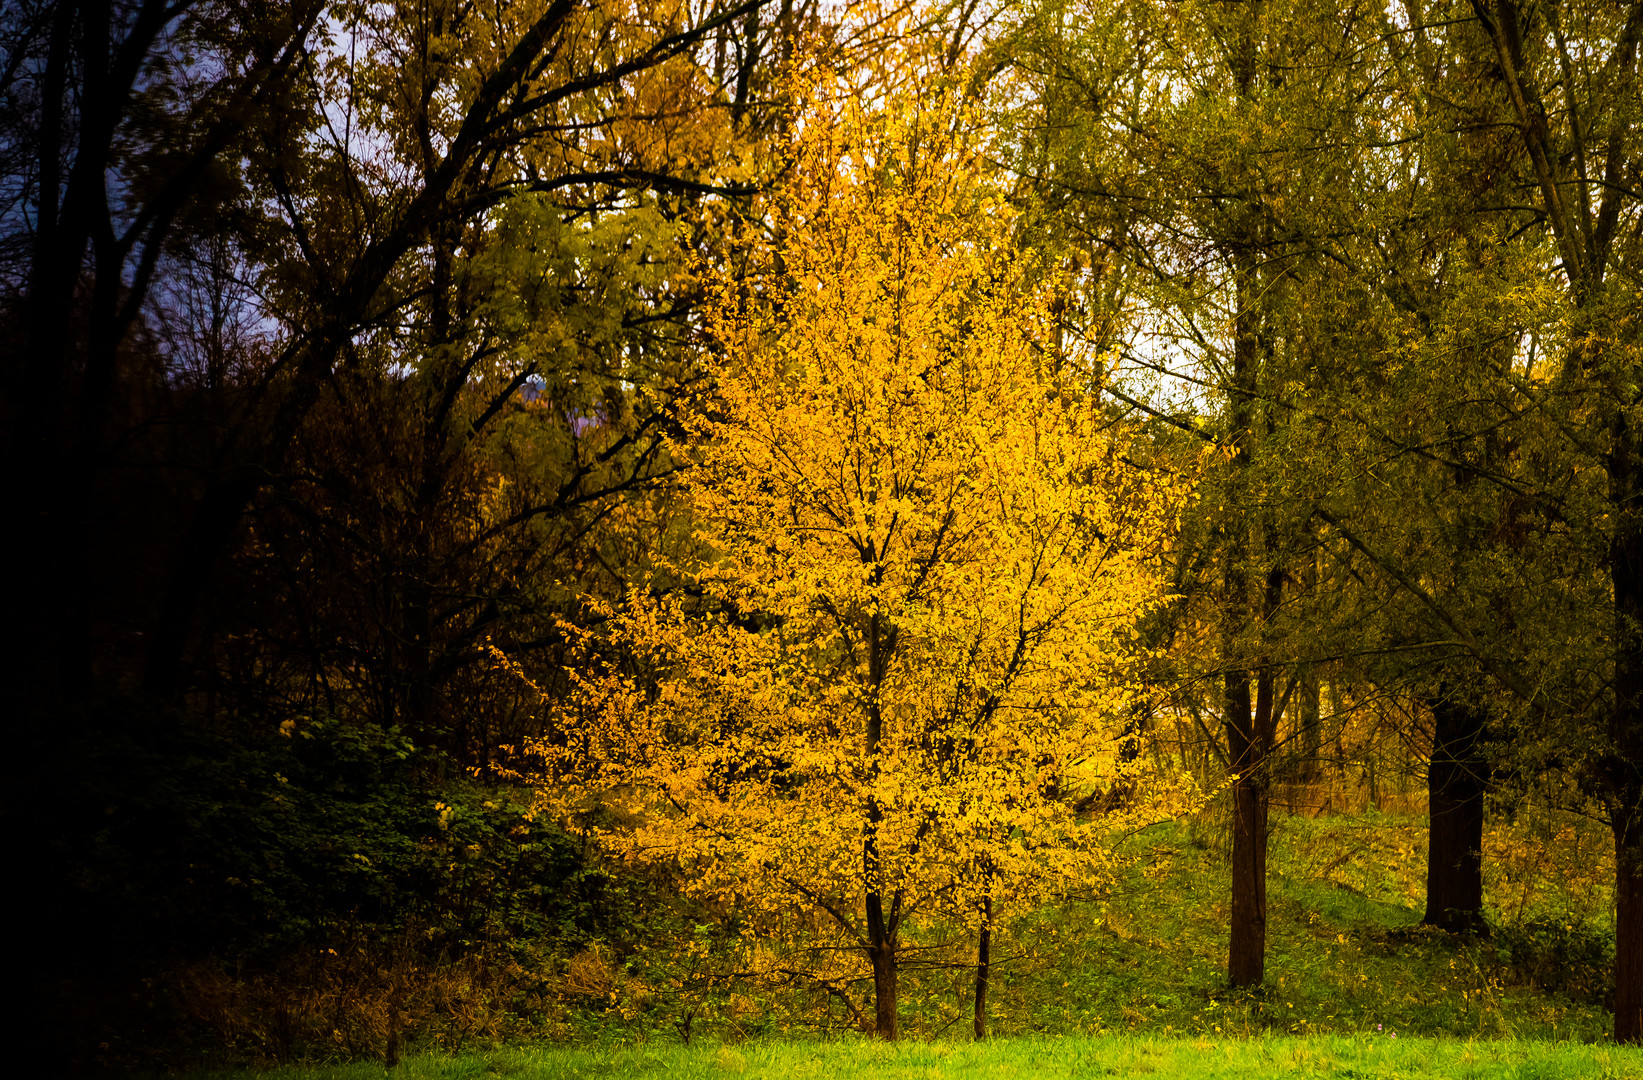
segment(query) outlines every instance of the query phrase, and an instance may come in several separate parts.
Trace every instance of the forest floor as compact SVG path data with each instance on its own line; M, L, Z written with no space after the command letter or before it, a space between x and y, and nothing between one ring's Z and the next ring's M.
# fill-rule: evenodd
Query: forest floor
M1009 917L995 940L988 1032L1001 1036L1080 1036L1111 1034L1203 1037L1329 1034L1376 1036L1602 1041L1613 1024L1606 1006L1612 978L1612 857L1606 828L1573 815L1501 816L1485 837L1486 910L1494 932L1486 937L1457 937L1422 926L1426 864L1425 815L1368 813L1310 816L1274 809L1269 859L1266 985L1256 990L1230 990L1225 979L1229 903L1224 835L1203 821L1161 824L1130 839L1128 868L1098 898ZM745 989L694 1002L696 1033L727 1041L772 1036L803 1037L846 1027L848 1018L831 1001ZM916 1039L956 1039L970 1030L974 972L962 947L904 967L899 994L902 1032ZM642 1010L629 1002L581 1011L569 1026L573 1042L604 1044L679 1040L678 1013L687 1004L656 993ZM665 962L640 955L626 964L638 984L664 986Z
M1498 821L1485 838L1485 905L1494 933L1485 939L1459 938L1422 926L1427 845L1424 816L1375 814L1311 817L1274 810L1269 858L1266 985L1257 991L1231 991L1225 981L1229 897L1222 837L1200 823L1159 825L1132 840L1136 857L1127 875L1102 902L1051 908L1013 923L1005 961L991 993L990 1030L1000 1034L1129 1034L1192 1035L1333 1034L1590 1041L1604 1039L1613 1022L1606 1008L1612 975L1612 857L1607 830L1594 822L1562 815ZM964 1012L902 997L918 1027L933 1028L934 1014Z
M1643 1052L1607 1046L1612 1018L1605 1005L1612 975L1612 857L1601 825L1572 815L1497 816L1485 840L1486 902L1492 934L1458 938L1419 926L1424 904L1425 818L1416 814L1304 815L1274 809L1268 873L1267 983L1258 990L1229 990L1224 975L1228 899L1223 836L1209 820L1161 824L1130 838L1126 869L1100 897L1007 918L996 945L987 1044L968 1042L973 970L965 965L962 939L947 963L908 966L900 980L903 1042L889 1048L853 1031L825 999L742 984L697 997L664 991L674 961L653 951L603 959L615 991L558 993L552 1043L507 1047L477 1039L417 1041L390 1075L399 1080L468 1077L789 1076L960 1077L1141 1075L1193 1078L1269 1075L1384 1077L1643 1077ZM189 1076L313 1080L385 1075L380 1061ZM311 1061L350 1056L312 1045L301 1056Z

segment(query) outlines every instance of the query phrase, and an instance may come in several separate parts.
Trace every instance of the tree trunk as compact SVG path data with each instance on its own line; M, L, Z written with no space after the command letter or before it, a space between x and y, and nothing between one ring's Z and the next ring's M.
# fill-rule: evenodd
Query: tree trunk
M1638 764L1643 761L1643 522L1637 508L1639 489L1637 438L1629 418L1623 410L1611 420L1610 501L1617 508L1609 552L1614 613L1615 664L1614 679L1615 696L1609 726L1611 753L1602 760L1607 790L1608 811L1615 840L1616 862L1616 946L1614 1008L1614 1040L1622 1044L1643 1042L1643 773Z
M891 1042L898 1037L897 987L897 923L899 916L899 895L893 899L888 919L884 910L884 875L878 843L878 831L883 819L883 807L871 792L866 798L863 837L863 861L868 947L874 978L875 1008L875 1035ZM870 685L873 691L868 707L864 749L871 780L877 780L880 765L878 755L882 737L883 719L878 697L891 652L880 615L876 613L869 617L868 640L868 664Z
M1458 699L1447 687L1429 704L1435 720L1434 742L1428 769L1429 807L1429 849L1427 883L1427 905L1423 923L1454 932L1486 930L1482 912L1481 851L1487 769L1477 749L1485 724L1482 710Z
M1298 673L1299 678L1297 716L1294 731L1296 747L1291 755L1292 767L1289 772L1295 784L1309 788L1319 783L1321 771L1319 761L1321 741L1321 689L1318 665L1310 661L1302 664ZM1319 586L1319 564L1322 554L1321 546L1305 557L1300 567L1300 585L1305 604L1315 604ZM1310 800L1311 794L1309 790L1304 797Z
M992 909L991 896L983 898L981 927L979 931L974 1000L974 1034L977 1041L986 1037L986 998L990 974L990 939L992 923Z
M1643 526L1638 509L1637 444L1629 420L1623 412L1614 421L1610 465L1611 503L1618 509L1609 553L1614 610L1615 665L1614 678L1615 697L1609 724L1610 753L1600 762L1606 779L1608 810L1616 851L1616 942L1613 1039L1622 1045L1643 1042L1643 768L1643 597Z
M1256 986L1264 982L1264 955L1267 911L1265 887L1269 800L1266 759L1271 743L1272 678L1269 670L1262 670L1257 676L1254 708L1250 700L1250 679L1245 671L1228 676L1226 729L1233 772L1236 777L1232 788L1231 919L1230 923L1228 977L1232 986Z
M1628 843L1626 833L1634 831L1616 827L1616 940L1613 1038L1617 1044L1635 1044L1643 1041L1643 844Z
M70 654L82 646L74 621L81 611L71 600L88 572L64 553L76 543L75 526L92 501L90 491L71 489L79 475L67 459L79 418L74 415L77 293L85 281L87 248L107 199L89 199L88 178L102 182L108 149L97 141L106 126L87 117L89 111L105 112L106 92L95 100L77 92L83 108L65 114L66 90L85 90L102 69L90 54L106 42L107 13L93 4L76 43L80 5L59 2L55 8L43 74L35 158L39 197L26 301L20 310L21 348L7 356L0 416L10 474L8 527L0 544L12 574L0 653L12 716L75 699L88 690L83 657Z
M894 1041L898 1036L897 982L897 947L894 902L890 919L885 916L882 887L882 868L877 843L877 831L883 816L878 801L870 796L867 802L867 820L864 834L865 910L868 934L868 951L873 971L875 1004L875 1035L887 1041ZM876 724L870 726L876 744Z
M1614 654L1614 699L1608 725L1610 753L1600 760L1616 854L1616 946L1614 1006L1614 1040L1622 1044L1643 1042L1643 768L1643 594L1643 519L1637 506L1643 482L1640 472L1638 438L1629 415L1623 408L1610 417L1611 451L1608 464L1610 504L1616 509L1608 554L1612 590Z
M888 925L883 910L882 897L875 888L870 888L866 901L866 909L869 938L869 952L874 978L875 1010L875 1036L893 1042L898 1036L897 981L897 963L895 935Z
M1229 950L1229 982L1234 986L1256 986L1264 982L1264 954L1266 927L1265 871L1268 800L1261 784L1253 778L1240 777L1233 789L1234 823L1232 855L1232 903Z
M1252 667L1231 667L1225 677L1224 722L1230 769L1234 776L1232 796L1232 868L1228 976L1232 986L1254 986L1263 982L1266 921L1265 872L1270 779L1267 759L1274 741L1272 668L1265 656L1257 656ZM1228 505L1244 504L1248 471L1253 459L1253 437L1259 368L1267 345L1261 333L1258 269L1251 249L1235 255L1239 309L1236 317L1232 380L1229 389L1229 437L1236 451L1230 462ZM1225 575L1225 596L1229 611L1239 623L1228 627L1227 658L1248 656L1249 643L1238 641L1238 634L1261 633L1277 610L1285 573L1277 566L1268 566L1259 596L1251 596L1249 523L1239 517L1230 523ZM1276 556L1276 530L1270 520L1261 523L1267 555Z

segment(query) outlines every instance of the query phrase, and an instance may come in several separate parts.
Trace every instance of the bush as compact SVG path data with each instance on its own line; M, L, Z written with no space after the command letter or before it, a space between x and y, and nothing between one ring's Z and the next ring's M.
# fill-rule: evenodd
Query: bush
M34 961L38 991L54 1002L65 1058L160 1065L172 1051L213 1044L277 1057L342 1032L347 1051L388 1021L444 1039L497 1030L502 1012L518 1004L521 1020L544 1016L538 975L592 939L628 937L648 901L646 887L585 866L580 843L550 822L534 821L521 791L480 784L398 731L321 716L294 715L260 733L214 731L175 713L123 699L40 725L27 752L67 764L22 777L9 806L41 865L33 900L46 955ZM326 1020L343 1006L322 1004L332 985L349 984L365 1019ZM421 984L471 987L433 999L410 992L399 974L413 969ZM469 1015L482 999L484 1022Z
M603 876L585 872L577 844L551 824L536 823L514 792L446 778L443 763L419 750L398 732L321 717L290 717L275 734L254 743L204 732L164 716L134 713L119 724L90 725L70 749L77 766L47 827L77 922L103 927L125 945L183 955L213 954L237 962L262 962L305 944L396 938L413 930L432 952L465 950L499 940L584 937L597 933Z
M1539 916L1521 923L1499 926L1492 937L1492 955L1503 982L1562 993L1574 1000L1611 1008L1614 972L1615 944L1613 931L1598 931L1577 923Z

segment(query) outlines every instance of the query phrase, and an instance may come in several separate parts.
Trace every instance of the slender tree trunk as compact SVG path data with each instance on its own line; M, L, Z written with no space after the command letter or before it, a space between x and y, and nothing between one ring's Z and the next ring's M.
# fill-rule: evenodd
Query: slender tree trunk
M1482 914L1482 840L1487 769L1477 749L1485 725L1482 710L1456 698L1448 688L1429 704L1435 720L1434 742L1428 769L1429 807L1429 849L1427 883L1427 905L1423 923L1454 932L1486 930Z
M1232 859L1232 905L1230 931L1228 978L1232 986L1258 986L1264 981L1264 954L1266 931L1266 906L1265 883L1268 798L1256 781L1240 779L1233 788L1234 824Z
M405 714L400 720L417 740L446 745L459 759L470 760L477 749L482 756L485 748L473 746L469 727L449 733L438 730L436 707L438 695L433 669L435 620L433 586L437 574L434 532L447 483L446 466L451 410L469 369L450 356L456 348L452 302L455 241L448 223L433 231L428 351L435 361L425 394L419 477L412 514L405 524L411 533L409 559L404 586L404 627L403 670L399 673L405 684ZM433 167L432 139L425 131L422 142L429 147L429 169Z
M1296 748L1292 754L1293 767L1290 774L1297 784L1310 787L1320 780L1319 754L1321 739L1321 690L1317 663L1307 662L1299 669L1299 697L1295 730ZM1319 561L1323 553L1320 546L1307 556L1300 567L1300 586L1307 603L1315 603L1319 585Z
M389 1028L384 1053L384 1066L390 1070L396 1068L400 1062L402 1011L402 990L398 984L399 975L395 974L396 983L390 997L389 1006Z
M1231 915L1229 942L1228 979L1232 986L1253 986L1263 983L1267 909L1265 879L1270 794L1266 760L1271 746L1272 677L1269 669L1262 669L1255 679L1255 701L1251 707L1249 674L1241 672L1228 676L1226 731L1234 776L1232 791Z
M1265 656L1259 656L1251 668L1232 668L1226 674L1224 720L1230 769L1234 776L1232 792L1232 868L1228 976L1232 986L1258 985L1263 981L1266 922L1265 872L1270 779L1268 758L1274 737L1273 669ZM1248 504L1247 475L1252 464L1259 370L1266 348L1261 329L1259 273L1252 247L1234 254L1238 307L1229 398L1229 438L1234 449L1228 486L1228 505ZM1251 648L1239 635L1265 634L1265 624L1277 610L1284 578L1282 568L1268 567L1259 596L1251 594L1251 522L1237 516L1228 529L1225 578L1226 605L1239 624L1230 627L1225 656L1232 660ZM1269 520L1262 527L1268 558L1276 555L1276 533ZM1240 97L1248 92L1248 79L1241 81Z
M1610 462L1610 500L1616 511L1609 556L1614 609L1615 695L1609 726L1611 753L1604 761L1608 790L1608 809L1616 847L1616 948L1614 1010L1614 1040L1622 1044L1643 1042L1643 772L1638 765L1643 762L1643 524L1637 504L1640 485L1637 438L1625 411L1613 418Z
M752 88L752 78L760 56L760 12L756 10L746 16L741 62L737 75L732 110L732 124L739 126L749 105Z
M1643 844L1628 841L1628 834L1638 831L1634 829L1616 828L1616 942L1613 1040L1622 1044L1643 1042Z
M66 612L56 593L67 576L85 571L60 557L68 525L61 518L64 507L72 505L63 460L70 427L72 321L76 286L81 276L90 228L83 199L64 201L64 151L74 150L68 180L92 133L81 132L77 141L74 120L64 116L65 92L74 81L77 4L56 4L40 90L40 116L35 147L38 200L27 300L20 313L21 347L8 356L0 425L9 469L8 525L0 537L0 547L13 571L7 592L7 616L0 625L0 671L5 677L10 715L20 724L33 708L52 705L82 688L71 687L64 655Z
M885 916L882 896L876 888L870 887L866 899L869 951L874 980L875 1006L875 1036L892 1042L898 1037L897 970L897 945L894 932Z
M879 829L883 819L883 809L870 787L864 808L863 862L869 954L874 976L875 1008L875 1035L890 1042L898 1038L897 979L897 905L893 899L889 918L885 914L883 869L878 842ZM883 718L877 695L888 665L891 648L885 640L884 629L879 614L870 615L867 635L869 683L872 694L867 707L865 749L871 783L877 778L879 767L878 752L882 738Z
M978 944L974 996L974 1034L977 1041L986 1038L986 998L990 975L990 941L993 917L991 896L985 896L982 905L982 920L978 936Z
M1606 781L1609 814L1616 850L1616 943L1613 1040L1624 1045L1643 1042L1643 521L1637 504L1643 485L1639 472L1637 436L1623 409L1611 421L1610 500L1616 511L1609 555L1614 611L1614 698L1608 731L1611 751L1601 762Z
M1316 784L1322 776L1319 761L1321 742L1321 691L1316 667L1309 663L1302 671L1299 691L1298 736L1297 764L1294 774L1298 783L1308 785Z

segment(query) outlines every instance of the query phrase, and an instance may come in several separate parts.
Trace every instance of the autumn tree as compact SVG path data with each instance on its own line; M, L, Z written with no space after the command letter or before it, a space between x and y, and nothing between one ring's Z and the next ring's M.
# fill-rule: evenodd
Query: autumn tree
M813 910L871 967L877 1034L897 1037L897 969L904 927L942 900L981 913L1012 891L1099 873L1110 822L1080 820L1065 796L1080 785L1111 784L1122 771L1118 735L1137 694L1130 666L1132 625L1160 596L1154 561L1182 500L1186 476L1149 468L1126 428L1107 419L1089 388L1089 366L1048 353L1047 296L1020 288L1026 255L1007 244L1010 213L985 184L956 114L936 95L870 112L825 84L811 91L774 247L756 257L757 276L723 284L712 327L711 386L691 419L689 494L701 553L654 583L661 592L632 594L587 641L589 659L557 732L538 745L556 813L580 813L608 846L633 856L677 862L689 887L766 908Z
M1611 593L1612 706L1590 767L1614 833L1616 860L1616 944L1615 1041L1643 1041L1643 782L1643 633L1643 587L1634 567L1643 557L1643 521L1635 508L1642 486L1635 387L1642 354L1636 329L1641 204L1635 187L1643 162L1639 144L1638 48L1643 34L1643 5L1564 4L1541 10L1505 0L1471 6L1494 52L1493 91L1520 139L1519 167L1537 195L1538 223L1554 250L1565 288L1559 381L1579 388L1580 418L1601 431L1599 458L1608 490L1583 524L1608 543L1603 565ZM1567 449L1590 453L1585 439L1574 439Z

